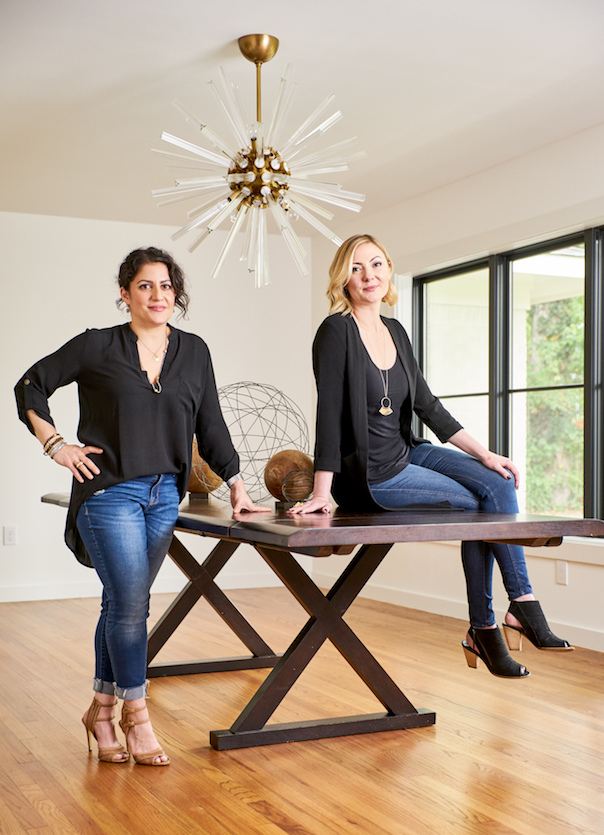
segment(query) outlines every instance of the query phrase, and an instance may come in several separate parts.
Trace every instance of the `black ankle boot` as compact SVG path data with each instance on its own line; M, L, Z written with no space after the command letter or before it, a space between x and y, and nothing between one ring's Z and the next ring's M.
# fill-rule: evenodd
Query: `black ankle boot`
M504 641L498 628L490 629L476 629L470 627L469 634L475 646L471 648L466 640L462 641L464 651L467 663L469 667L477 668L479 659L483 660L489 671L496 676L510 678L523 678L530 675L529 671L523 666L513 661L508 652Z
M525 601L511 601L508 612L520 622L521 627L511 626L504 623L504 633L510 650L522 650L522 637L526 636L536 648L544 650L569 651L575 649L568 642L555 636L551 631L538 601L533 600Z

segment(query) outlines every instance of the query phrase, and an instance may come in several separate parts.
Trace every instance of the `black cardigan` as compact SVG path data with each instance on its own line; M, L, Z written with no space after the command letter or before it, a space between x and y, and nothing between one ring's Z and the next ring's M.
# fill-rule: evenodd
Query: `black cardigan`
M317 331L313 345L313 363L318 395L314 469L335 473L332 492L339 505L350 510L384 509L372 498L367 479L368 440L366 379L365 372L364 348L356 323L350 315L334 314L325 319ZM426 441L416 438L411 431L412 411L430 428L443 443L462 428L431 392L415 360L410 342L404 328L397 320L381 317L391 334L409 381L409 396L401 411L401 432L411 447Z
M190 477L193 433L197 438L200 455L218 475L227 480L239 471L239 460L221 413L208 346L198 336L172 328L160 378L162 393L155 392L140 365L136 335L127 323L113 328L87 330L30 368L15 387L19 416L32 432L26 413L29 408L54 426L47 400L58 387L74 382L78 385L80 419L77 434L81 444L102 447L104 454L89 454L102 472L91 480L85 479L83 484L73 479L65 536L67 544L83 564L92 565L77 531L76 518L80 506L96 491L121 482L148 475L176 474L181 499L185 494Z

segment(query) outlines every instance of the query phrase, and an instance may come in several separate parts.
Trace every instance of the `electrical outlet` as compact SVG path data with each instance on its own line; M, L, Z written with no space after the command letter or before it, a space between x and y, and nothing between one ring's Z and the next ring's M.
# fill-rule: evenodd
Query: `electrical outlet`
M568 585L568 565L567 561L560 560L556 560L556 584Z
M17 544L17 532L15 526L3 526L3 544L8 546Z

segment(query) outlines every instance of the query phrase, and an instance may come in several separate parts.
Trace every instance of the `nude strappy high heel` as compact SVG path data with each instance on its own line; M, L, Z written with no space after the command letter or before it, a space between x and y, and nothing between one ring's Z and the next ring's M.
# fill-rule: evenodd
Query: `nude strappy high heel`
M114 718L113 711L109 717L103 718L99 718L99 713L102 708L111 708L117 704L117 698L114 702L107 704L102 704L94 696L91 705L82 720L87 732L87 737L89 753L92 753L92 747L91 742L92 736L98 742L94 728L96 722L111 722ZM117 746L106 748L98 747L98 759L103 762L117 764L126 763L129 759L129 755L121 744ZM115 759L116 755L127 754L126 756L119 759Z
M146 705L136 708L128 708L124 702L122 709L122 717L119 723L126 739L126 745L129 753L131 753L136 764L152 766L165 766L170 764L169 758L165 761L156 761L157 757L166 756L164 750L160 747L150 752L145 752L138 754L130 752L128 741L128 735L131 729L136 725L144 724L151 721L149 718L138 722L130 718L130 715L147 709Z

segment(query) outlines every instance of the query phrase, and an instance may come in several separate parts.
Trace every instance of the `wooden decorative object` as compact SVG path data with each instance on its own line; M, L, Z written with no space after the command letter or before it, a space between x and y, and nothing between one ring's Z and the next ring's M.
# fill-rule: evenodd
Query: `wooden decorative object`
M207 494L213 491L221 485L223 481L218 475L211 470L207 463L199 455L196 438L193 443L191 474L188 487L188 492L196 494Z
M294 449L288 449L279 452L272 456L265 467L264 480L267 488L272 495L281 502L292 502L303 501L312 493L313 485L313 463L310 457L304 453Z

